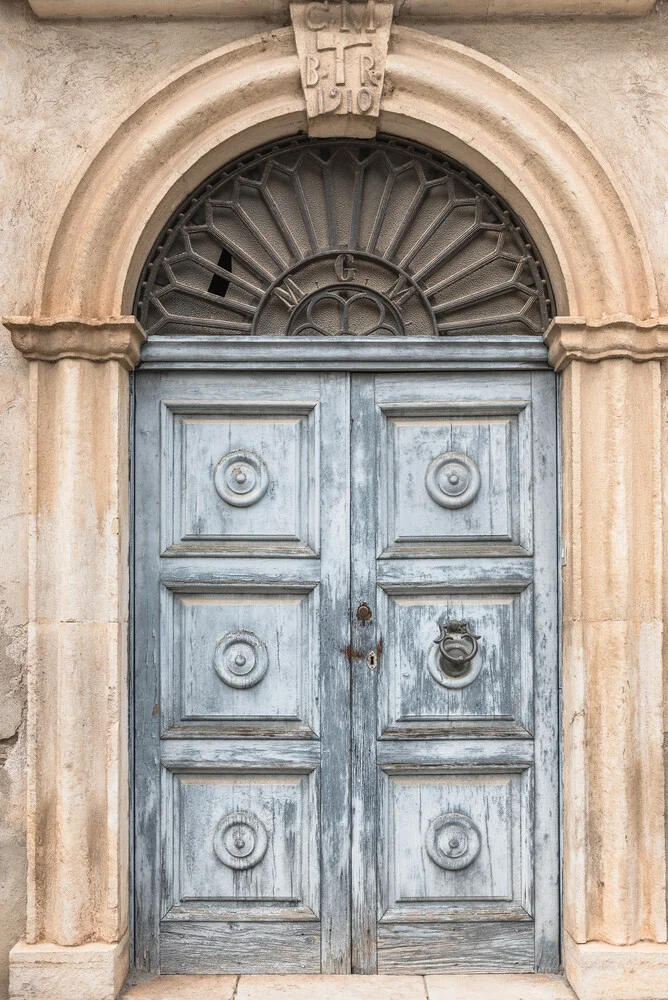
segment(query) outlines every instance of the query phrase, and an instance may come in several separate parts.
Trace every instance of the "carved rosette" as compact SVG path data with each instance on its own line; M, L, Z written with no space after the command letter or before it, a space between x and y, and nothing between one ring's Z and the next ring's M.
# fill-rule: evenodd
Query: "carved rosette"
M217 857L226 866L238 871L250 869L262 861L268 846L268 833L262 821L253 813L246 811L231 812L223 817L218 824L213 839L213 846Z
M437 457L429 464L425 477L426 490L433 501L446 509L458 509L469 505L477 497L481 484L480 470L474 461L463 453L448 452Z
M214 656L214 667L219 677L227 686L238 689L248 689L258 684L266 674L269 663L268 653L265 645L253 632L240 631L226 634L217 644Z
M267 467L260 457L251 452L237 451L225 455L218 464L214 473L214 483L219 496L227 503L236 507L246 507L257 503L266 494L269 484L269 473Z
M432 861L441 868L448 871L460 871L472 864L478 856L481 848L481 836L478 828L469 817L460 813L443 813L430 823L426 836L426 846L427 852Z

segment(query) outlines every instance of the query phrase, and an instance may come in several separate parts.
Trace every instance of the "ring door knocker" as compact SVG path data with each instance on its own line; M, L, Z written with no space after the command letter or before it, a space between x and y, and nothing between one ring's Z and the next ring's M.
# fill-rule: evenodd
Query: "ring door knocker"
M467 686L473 682L480 672L482 661L478 655L480 635L472 634L468 621L453 619L440 626L440 634L434 641L437 648L434 656L430 658L430 670L435 680L445 687L458 688Z

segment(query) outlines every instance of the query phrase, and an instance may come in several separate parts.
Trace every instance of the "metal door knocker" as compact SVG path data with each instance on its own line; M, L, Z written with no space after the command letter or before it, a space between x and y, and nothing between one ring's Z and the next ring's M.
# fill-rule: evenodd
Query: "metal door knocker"
M478 655L479 651L478 641L482 636L471 633L468 621L453 619L441 625L439 637L433 641L437 648L429 659L430 672L436 681L443 686L455 688L467 686L474 681L480 672L482 661Z

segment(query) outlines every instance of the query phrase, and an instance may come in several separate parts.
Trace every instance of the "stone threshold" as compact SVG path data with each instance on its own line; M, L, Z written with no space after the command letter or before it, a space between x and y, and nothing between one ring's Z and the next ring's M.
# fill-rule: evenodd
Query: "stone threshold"
M403 976L257 975L225 976L170 976L139 979L131 974L122 995L122 1000L491 1000L576 1000L575 995L562 976L525 974L521 975L505 974Z

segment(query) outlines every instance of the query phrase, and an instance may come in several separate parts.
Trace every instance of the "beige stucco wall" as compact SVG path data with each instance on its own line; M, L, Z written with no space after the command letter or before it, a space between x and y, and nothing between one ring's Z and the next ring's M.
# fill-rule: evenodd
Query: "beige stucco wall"
M162 79L191 60L235 39L264 29L261 23L180 22L46 23L34 19L26 0L0 0L0 71L4 117L0 156L2 161L0 203L3 236L0 257L0 315L28 314L45 232L82 166L115 127ZM423 25L418 26L480 50L541 85L546 94L565 108L609 160L627 192L646 235L656 274L663 314L668 313L668 187L665 168L668 155L668 7L662 3L654 14L636 21ZM2 330L0 344L0 512L3 545L0 566L0 997L6 987L7 951L22 931L25 911L24 891L23 796L24 751L21 726L24 716L23 662L27 616L28 500L27 364Z

